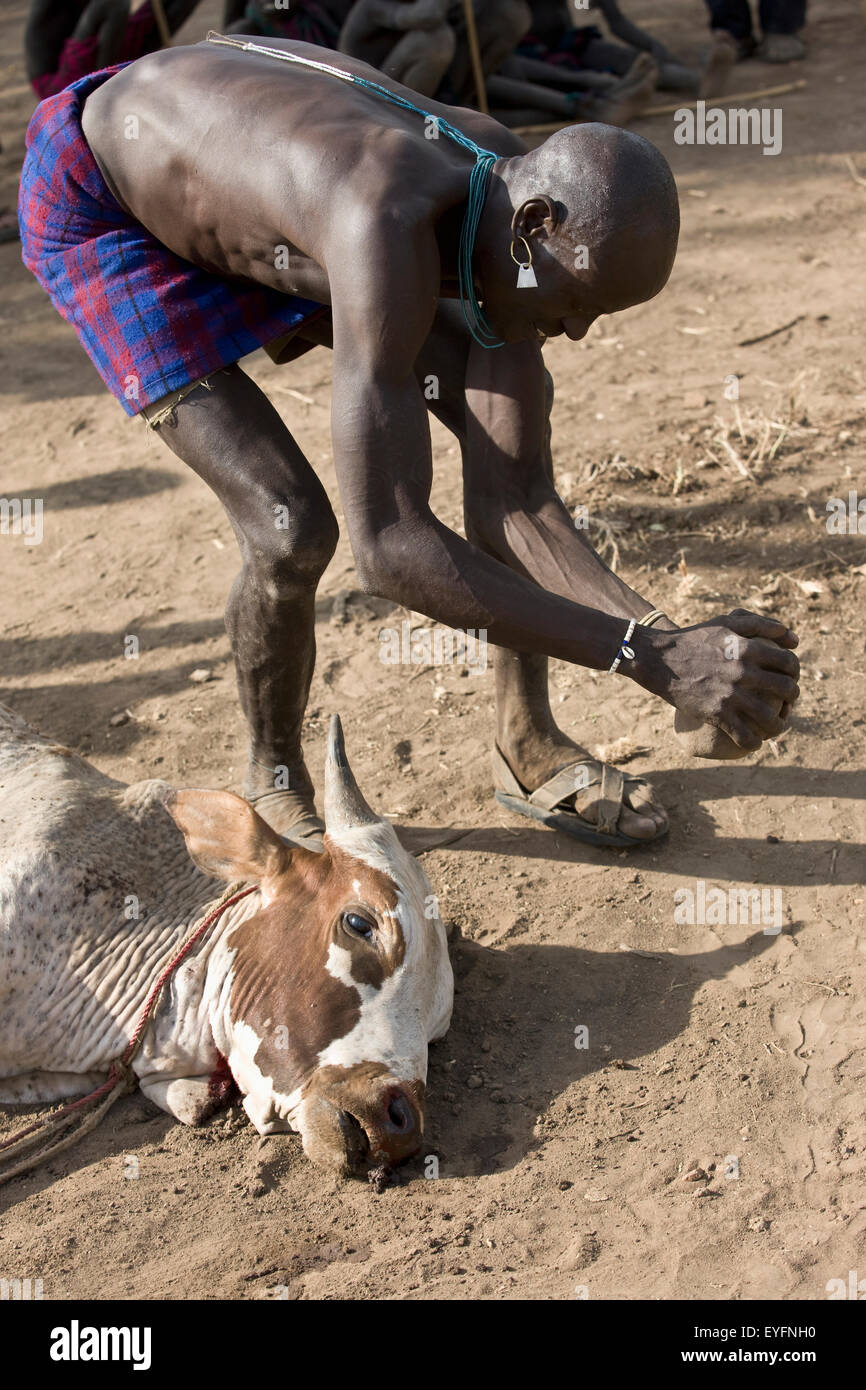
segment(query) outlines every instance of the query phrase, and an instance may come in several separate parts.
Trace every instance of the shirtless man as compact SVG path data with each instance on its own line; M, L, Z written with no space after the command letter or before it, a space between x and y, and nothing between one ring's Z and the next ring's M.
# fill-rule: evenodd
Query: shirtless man
M501 789L515 801L566 768L551 807L531 806L577 836L608 844L644 842L665 833L668 821L647 784L595 763L556 727L548 702L547 657L608 672L611 701L623 676L751 750L782 730L797 692L796 636L781 621L740 611L678 631L668 620L631 629L653 606L605 567L575 524L553 485L549 430L552 387L541 357L545 337L582 338L595 318L652 298L668 280L676 249L679 209L672 175L660 152L636 134L592 123L562 130L532 152L490 117L425 101L428 118L390 102L372 87L264 54L209 42L150 55L116 74L96 74L39 107L29 129L20 205L24 258L76 329L109 387L131 415L144 410L168 446L209 484L225 506L239 543L243 565L228 599L227 622L251 743L245 792L280 832L313 836L320 831L300 734L314 664L314 593L337 543L338 527L324 489L275 409L236 362L254 347L280 338L294 354L319 341L333 346L332 440L338 484L361 587L458 629L485 629L496 646L497 763ZM428 407L455 433L463 450L466 540L445 526L429 508L432 463ZM308 62L329 62L409 103L418 98L360 62L302 44L270 40L271 47ZM449 122L491 155L479 157L446 133ZM427 401L422 384L437 377L439 398Z

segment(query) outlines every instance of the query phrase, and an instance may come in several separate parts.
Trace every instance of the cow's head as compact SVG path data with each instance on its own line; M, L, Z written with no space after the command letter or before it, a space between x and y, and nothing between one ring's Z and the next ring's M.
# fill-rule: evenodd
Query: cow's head
M419 1150L423 1128L428 1042L444 1035L450 1020L454 984L443 929L428 879L418 862L403 849L391 824L374 814L362 796L347 761L338 717L333 717L326 764L324 853L288 846L243 799L228 792L181 791L168 804L197 866L222 879L256 881L261 889L261 907L224 937L232 961L220 999L212 1008L213 1034L244 1097L244 1107L260 1134L299 1129L309 1158L345 1172L359 1169L366 1163L398 1163Z

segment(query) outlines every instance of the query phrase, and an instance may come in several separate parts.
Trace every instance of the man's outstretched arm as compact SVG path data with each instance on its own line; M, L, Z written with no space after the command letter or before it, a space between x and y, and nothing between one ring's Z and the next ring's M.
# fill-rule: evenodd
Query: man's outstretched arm
M422 242L408 264L395 259L377 268L374 256L354 259L351 265L330 270L334 332L334 377L332 401L332 431L336 470L346 521L360 579L365 588L455 628L487 629L489 640L519 651L538 652L597 669L610 666L626 629L622 618L539 588L537 584L450 530L433 513L429 504L432 475L431 443L424 399L414 376L414 362L431 328L440 278L435 244ZM391 247L407 240L396 226L386 240ZM386 304L372 287L387 284ZM426 296L418 283L430 286Z
M609 569L574 522L555 489L550 455L548 382L539 345L527 342L510 345L493 353L470 345L467 361L464 484L467 534L488 552L522 572L545 589L626 619L642 617L655 606ZM644 661L645 634L638 632L635 664L622 662L621 671L687 713L716 724L721 711L734 716L741 730L737 743L754 745L780 731L788 715L789 693L796 692L798 662L789 649L797 644L797 637L784 623L741 611L683 631L677 643L661 635L678 631L668 619L656 624L656 647ZM724 633L763 641L757 648L724 640ZM714 675L720 643L728 666ZM736 711L730 708L732 678L738 686ZM718 717L707 719L708 703Z
M548 381L539 344L523 341L491 353L470 342L465 377L465 413L464 504L468 534L485 549L552 592L625 619L639 618L655 607L605 565L556 492L550 455Z
M616 601L604 612L591 582L571 584L568 568L579 559L603 574L610 574L579 536L551 484L539 488L537 504L517 507L507 527L520 554L522 574L442 525L429 508L432 462L425 403L412 369L433 321L438 283L436 249L421 243L412 266L395 260L378 266L376 253L330 271L334 325L333 439L338 482L359 577L366 588L456 628L486 629L491 642L518 651L537 652L596 669L608 668L624 636L630 591L618 581ZM625 674L686 712L722 728L742 746L754 746L783 727L767 698L796 699L796 658L776 642L797 641L780 622L755 617L740 633L733 618L676 632L641 629L634 642L637 660L621 665ZM506 448L493 430L491 447L505 461L536 447L546 424L520 408L521 392L532 386L517 375L512 384L498 378L493 394L512 391L515 405L505 425ZM512 486L510 473L486 469L491 504ZM735 632L742 637L736 660L726 660L725 639ZM372 287L387 284L387 307L383 310ZM387 244L406 244L406 230L395 228ZM472 382L473 407L484 418L477 399L478 385ZM486 354L493 361L512 352L508 349Z

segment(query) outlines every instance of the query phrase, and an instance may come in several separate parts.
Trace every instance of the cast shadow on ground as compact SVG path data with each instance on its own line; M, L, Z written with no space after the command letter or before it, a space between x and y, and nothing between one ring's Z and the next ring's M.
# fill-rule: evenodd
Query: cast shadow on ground
M84 1135L67 1150L0 1187L0 1211L7 1212L14 1206L52 1187L55 1183L93 1163L113 1158L117 1161L119 1186L123 1177L128 1175L125 1161L128 1155L136 1155L138 1151L164 1142L178 1122L157 1107L139 1091L123 1098L112 1108L110 1119ZM47 1114L50 1107L46 1104L2 1107L2 1113L7 1117L19 1116L21 1129L34 1118Z
M727 768L686 768L652 773L652 785L671 815L671 830L665 839L621 850L591 846L566 834L508 817L514 824L502 825L503 809L491 799L491 826L397 826L403 844L411 853L482 853L565 864L650 866L649 859L658 860L661 869L690 877L772 885L862 884L866 845L840 841L831 834L817 839L787 841L752 835L718 835L712 814L703 803L740 796L746 808L751 798L795 797L825 798L856 803L866 799L866 769L815 769L796 766L767 767L760 765L742 769L744 776L739 785L732 785ZM710 860L707 856L708 845L713 846Z
M741 944L709 951L648 957L545 944L511 944L503 951L462 939L451 945L456 991L454 1019L448 1037L431 1049L428 1083L429 1114L424 1153L438 1155L441 1176L471 1176L514 1167L538 1144L533 1132L537 1115L575 1083L590 1082L610 1066L634 1072L635 1090L650 1078L640 1060L674 1044L688 1026L696 992L706 981L724 979L731 970L779 947L779 937L758 932ZM658 1086L661 1102L684 1099L686 1061ZM642 1109L624 1123L612 1112L607 1133L589 1136L600 1139L612 1158L615 1153L612 1137L640 1123ZM732 1057L718 1037L712 1041L731 1064L731 1088L743 1088ZM588 1047L578 1049L574 1030L582 1024L588 1028ZM469 1090L466 1082L473 1073L484 1083ZM579 1084L574 1103L578 1112L583 1088ZM423 1158L413 1164L423 1172Z
M37 498L42 501L44 512L61 511L90 506L103 505L143 498L163 491L177 488L183 480L182 476L160 468L139 467L134 469L113 469L80 478L66 480L45 486L37 483L3 483L6 497Z
M0 669L6 677L42 671L54 672L61 666L78 666L93 662L105 663L122 656L124 636L131 631L137 637L139 653L157 653L165 649L189 646L225 636L225 626L223 618L189 621L180 621L159 626L149 626L147 617L137 621L130 621L123 630L113 633L102 631L77 629L71 633L41 637L0 637ZM80 692L82 688L76 681L75 689Z

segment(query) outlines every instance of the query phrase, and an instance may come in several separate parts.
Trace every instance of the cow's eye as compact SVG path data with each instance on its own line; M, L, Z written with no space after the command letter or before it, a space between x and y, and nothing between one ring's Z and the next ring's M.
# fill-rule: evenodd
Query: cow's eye
M348 930L353 934L367 940L371 940L375 931L375 923L357 912L349 912L344 915L344 922Z

